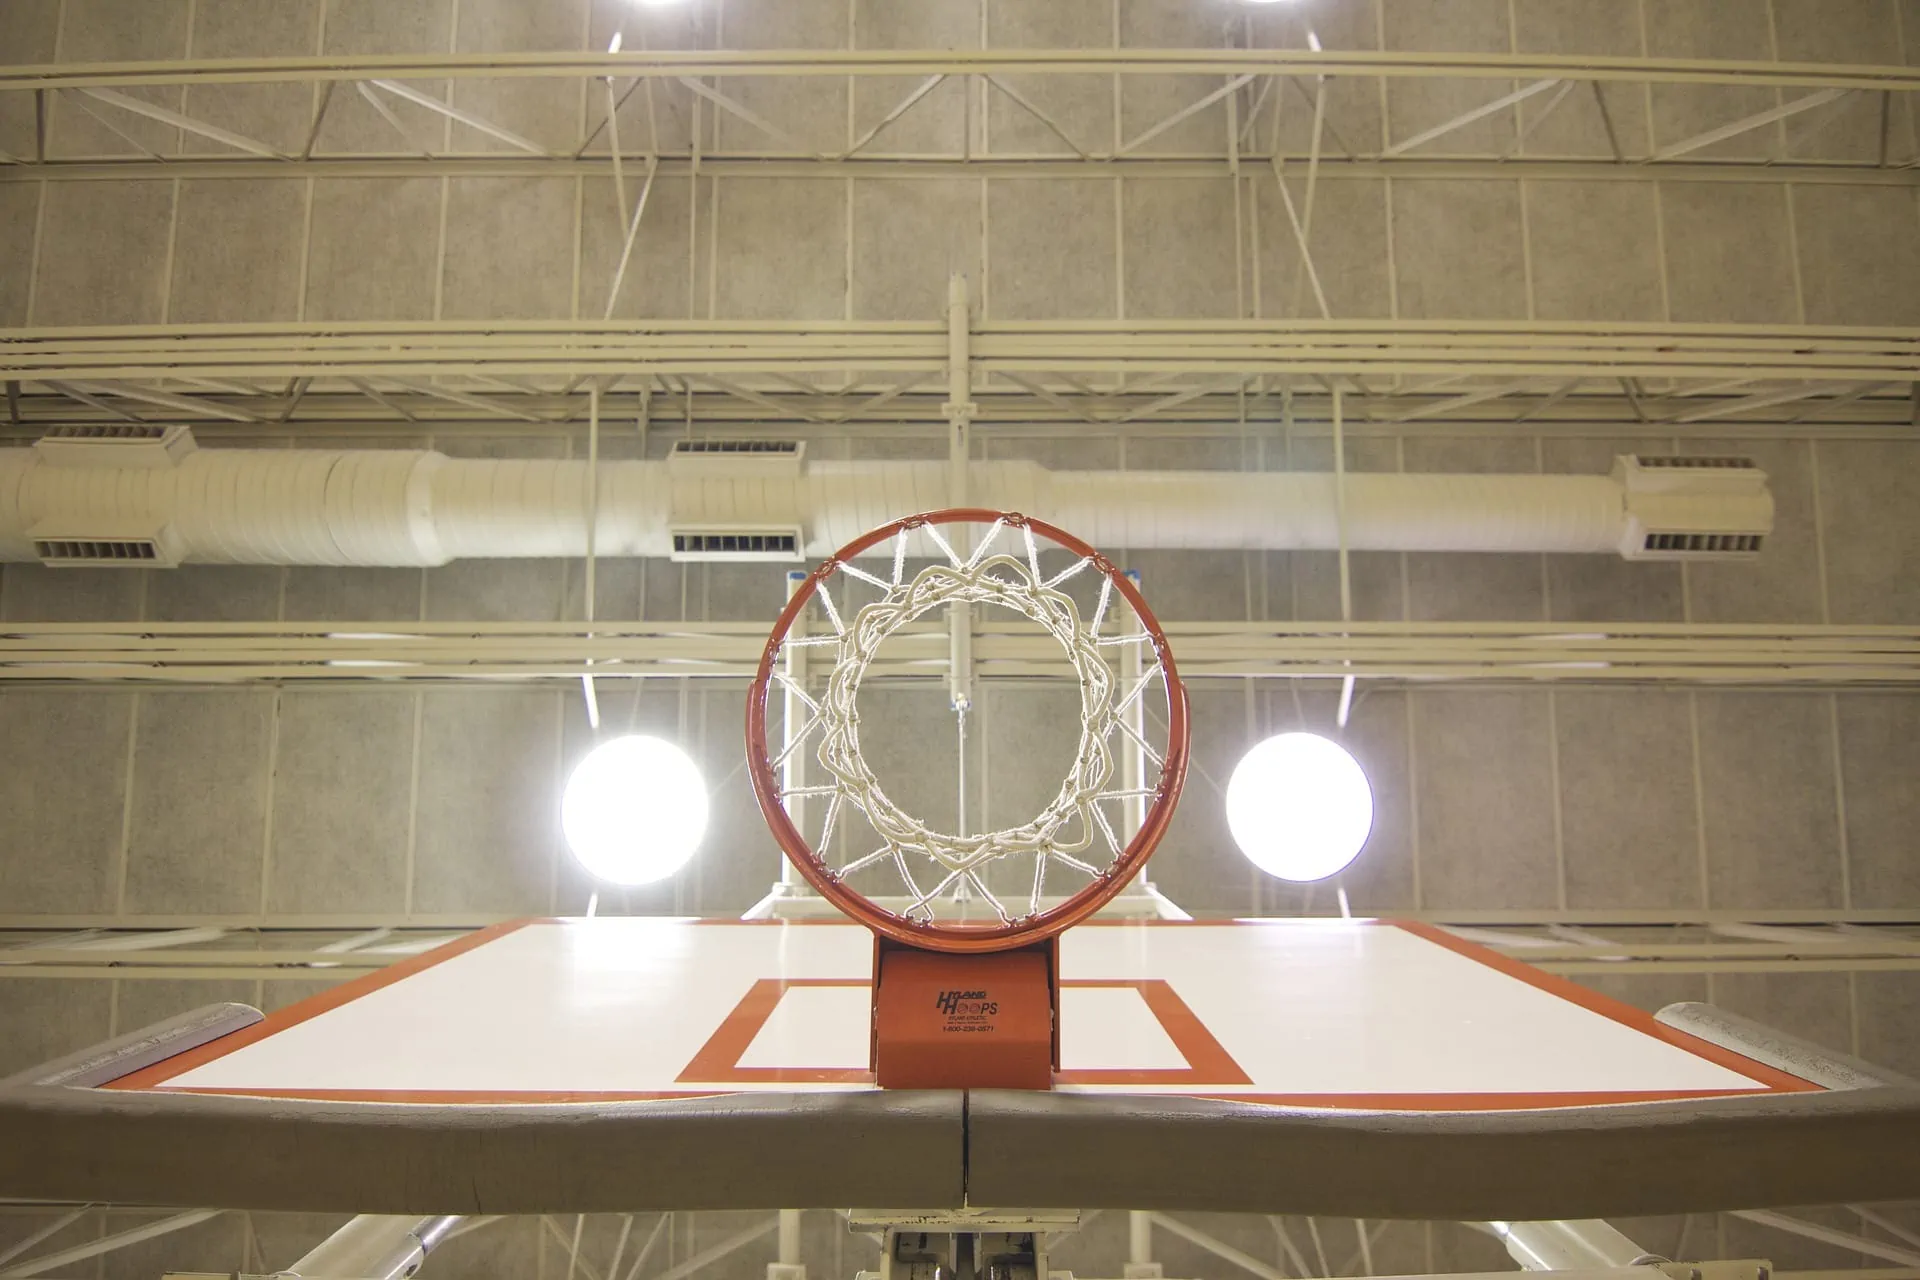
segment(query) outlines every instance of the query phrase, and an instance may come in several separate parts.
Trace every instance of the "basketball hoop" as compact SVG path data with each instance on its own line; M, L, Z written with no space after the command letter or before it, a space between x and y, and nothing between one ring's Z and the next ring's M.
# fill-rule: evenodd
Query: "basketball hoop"
M796 588L767 642L747 702L748 763L757 799L776 840L806 881L848 915L887 937L916 947L949 952L999 951L1043 941L1093 913L1132 880L1162 837L1178 800L1187 765L1189 729L1185 696L1165 634L1132 581L1092 547L1060 529L1019 514L956 508L896 520L839 549ZM999 606L1022 614L1060 643L1081 687L1080 731L1071 768L1042 812L1018 825L978 834L941 831L889 799L861 752L856 696L885 639L928 613L951 604ZM823 691L815 695L783 668L783 658L802 647L829 651L833 663ZM833 836L854 813L871 825L879 847L834 865ZM807 721L795 732L790 714L784 746L768 743L767 699L776 685ZM984 902L994 919L939 921L933 905L949 893ZM789 785L782 774L808 745L828 777L818 785ZM1089 569L1100 577L1090 619L1062 587ZM804 835L791 802L811 797L825 802L815 841ZM796 625L816 599L831 633L795 636ZM1019 892L989 887L989 867L1020 865ZM1140 777L1116 783L1115 745L1138 754ZM860 568L855 558L891 549L891 576ZM878 874L895 892L869 895L849 882L862 872ZM1064 569L1043 576L1040 555L1056 547L1073 557ZM953 525L989 525L974 546L941 530ZM1107 634L1118 602L1131 611L1139 625ZM932 564L908 577L909 544L934 557ZM1165 730L1158 748L1150 740L1149 713L1156 711ZM1129 839L1121 839L1129 807L1139 822ZM1062 880L1077 886L1048 907ZM905 902L897 911L876 897ZM1104 807L1119 803L1122 820Z

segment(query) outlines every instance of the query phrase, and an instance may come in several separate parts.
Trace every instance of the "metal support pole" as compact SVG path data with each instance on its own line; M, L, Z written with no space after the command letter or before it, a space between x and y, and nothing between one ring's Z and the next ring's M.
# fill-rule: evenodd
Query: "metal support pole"
M221 1003L198 1008L1 1079L0 1089L26 1086L87 1088L98 1086L194 1048L262 1020L263 1014L253 1007L236 1003Z
M943 410L949 426L949 503L955 507L966 507L969 501L970 425L977 408L971 400L970 318L966 276L956 273L950 277L948 307L948 397ZM962 602L949 606L950 646L950 696L952 705L963 719L972 706L971 609ZM955 550L964 556L972 549L968 541L957 542ZM961 740L964 751L964 726Z
M1352 602L1349 552L1346 523L1346 476L1344 450L1344 419L1342 390L1337 384L1332 391L1332 413L1336 520L1338 543L1338 578L1343 623L1352 623ZM1352 674L1343 677L1336 719L1338 727L1345 728L1349 719L1355 682Z
M1920 1086L1920 1082L1855 1058L1839 1054L1716 1007L1701 1002L1680 1002L1663 1007L1655 1016L1659 1022L1829 1089Z
M1590 1270L1630 1266L1653 1259L1647 1252L1605 1221L1598 1219L1502 1223L1489 1224L1504 1243L1510 1255L1528 1271Z
M311 1280L334 1278L357 1280L398 1280L413 1275L427 1256L462 1219L458 1216L417 1217L382 1215L358 1215L280 1274Z
M801 1260L801 1210L783 1209L778 1212L778 1236L777 1261L767 1267L767 1280L805 1280L807 1270Z
M1153 1260L1152 1236L1153 1216L1150 1212L1134 1210L1128 1213L1129 1251L1123 1274L1126 1280L1159 1280L1163 1273L1161 1265Z
M583 618L588 623L594 622L596 605L596 566L599 478L598 474L601 395L600 388L596 385L589 389L589 449L586 503L587 519L583 590ZM599 730L601 718L593 674L588 672L581 675L582 686L588 720L592 729ZM592 634L590 630L587 637L591 642Z

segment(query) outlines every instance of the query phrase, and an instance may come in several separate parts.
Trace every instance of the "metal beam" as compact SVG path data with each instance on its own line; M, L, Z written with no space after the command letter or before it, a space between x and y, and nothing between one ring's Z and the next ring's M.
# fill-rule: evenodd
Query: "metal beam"
M309 623L8 623L0 627L0 681L230 684L277 680L335 683L514 678L576 681L589 669L600 679L668 677L739 680L752 675L765 640L758 623L696 622L634 623L601 620L542 623L427 623L396 621ZM1336 621L1184 622L1167 625L1186 677L1200 680L1265 678L1477 681L1482 683L1683 684L1777 688L1920 685L1920 628L1584 622L1578 632L1525 623L1416 623ZM1057 658L1043 638L1010 624L981 621L971 642L982 679L1059 677ZM944 678L942 662L897 658L875 664L875 676L891 679ZM916 623L901 633L929 645L944 629Z
M971 155L937 152L813 158L734 145L699 155L673 149L656 152L664 176L748 176L769 178L1020 179L1123 177L1134 180L1183 180L1229 176L1233 158L1224 153L1174 152L1111 158L1086 154L1069 140L1075 156L1015 153ZM487 152L436 153L419 145L395 117L389 119L409 154L320 155L273 161L246 156L129 157L0 164L0 182L117 181L159 177L204 180L302 177L333 178L489 177L506 178L609 177L614 163L612 154L553 157ZM1806 160L1772 163L1734 160L1633 162L1529 156L1483 159L1402 155L1387 157L1322 156L1323 178L1371 182L1384 178L1462 181L1489 180L1666 182L1920 187L1920 168L1883 167L1862 162ZM1309 152L1241 152L1241 162L1310 163ZM622 151L622 164L644 163L648 153ZM379 95L366 90L385 117L393 114Z
M1563 84L1560 79L1543 79L1481 105L1390 146L1381 151L1383 156L1397 155L1418 147L1477 121L1518 105L1526 100Z
M1629 83L1856 89L1902 92L1920 91L1920 68L1900 66L1465 52L1394 52L1268 48L1169 49L1080 48L1072 49L890 50L652 50L273 57L24 65L0 68L0 91L226 83L605 77L621 78L923 76L938 74L1232 76L1245 74L1344 77L1624 81Z
M534 155L546 156L550 154L547 149L476 114L461 109L410 86L392 80L377 79L367 82L372 86L474 129L479 132Z
M177 1214L60 1251L17 1263L0 1272L0 1280L15 1280L20 1277L38 1276L48 1271L92 1258L193 1226L220 1215L224 1210L198 1209Z
M1834 1229L1771 1210L1734 1210L1730 1216L1859 1253L1909 1267L1920 1267L1920 1251L1898 1247L1860 1235Z
M1649 158L1656 161L1671 159L1732 138L1764 126L1834 102L1852 90L1832 87L1762 112L1755 113L1655 150Z
M276 160L284 160L290 157L255 139L219 127L133 96L103 88L84 88L77 91L95 100L209 139L254 155Z

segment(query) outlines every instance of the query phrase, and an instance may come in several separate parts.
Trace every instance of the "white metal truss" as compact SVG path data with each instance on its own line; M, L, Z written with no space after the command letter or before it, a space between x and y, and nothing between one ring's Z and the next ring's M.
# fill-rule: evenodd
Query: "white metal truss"
M1250 320L1017 322L976 320L969 335L977 423L987 430L1063 422L1115 429L1150 423L1238 424L1288 415L1324 416L1330 391L1344 390L1355 427L1382 429L1453 422L1639 424L1662 433L1723 432L1735 424L1822 429L1839 423L1911 427L1920 372L1920 328L1545 322ZM797 430L944 421L940 385L948 360L948 326L928 322L576 321L273 323L0 330L0 381L9 385L8 416L17 432L45 424L110 418L290 426L355 421L570 423L585 418L589 396L648 398L662 417L747 420Z
M557 680L694 677L737 681L752 677L766 639L762 623L690 622L631 623L601 619L587 622L0 623L0 682L148 682L201 685L276 681L351 682ZM1920 629L1907 627L1652 623L1441 623L1325 622L1174 622L1165 626L1185 680L1299 678L1520 683L1673 683L1771 688L1920 685ZM1018 624L980 621L971 642L978 679L1065 679L1069 674L1049 640ZM894 648L872 667L872 680L946 679L949 636L943 625L921 623L901 628Z
M1546 93L1551 111L1584 86L1606 112L1601 84L1726 89L1727 120L1697 135L1642 152L1623 146L1608 119L1615 154L1590 160L1547 159L1514 149L1476 161L1498 165L1503 176L1644 178L1681 176L1749 180L1920 182L1912 160L1884 144L1871 159L1761 164L1687 159L1712 143L1815 112L1857 95L1877 95L1888 118L1894 97L1920 88L1914 68L1678 59L1226 47L1206 49L625 51L210 59L141 63L81 63L0 68L0 100L27 99L36 128L30 154L0 156L0 178L87 179L165 171L199 177L315 173L400 176L455 162L483 165L486 173L529 175L600 171L620 163L616 112L624 94L671 95L747 126L739 139L660 138L657 123L648 130L647 147L625 155L696 166L703 172L761 172L768 161L799 160L809 173L903 172L1112 173L1122 163L1143 174L1237 173L1244 159L1291 158L1240 144L1265 106L1286 97L1277 84L1323 86L1332 79L1454 79L1521 86L1403 140L1353 147L1331 129L1329 154L1309 153L1332 172L1428 172L1451 159L1443 145L1468 124L1518 109L1529 99ZM861 136L837 147L811 148L742 99L739 85L775 79L836 80L910 76L919 82ZM998 150L972 142L953 150L898 150L888 128L952 78L967 81L970 92L1003 96L1042 124L1072 155ZM1127 138L1079 139L1037 104L1036 80L1085 77L1218 79L1216 85ZM608 107L572 146L548 146L442 98L433 90L448 81L530 79L605 85ZM127 93L128 89L220 84L315 85L305 146L284 149ZM136 145L134 156L79 157L48 154L48 108L55 99L72 103L113 130L130 115L159 120L217 148L209 155L164 155ZM340 156L315 151L325 119L347 84L389 120L401 148L389 154ZM513 149L510 156L426 145L394 117L388 98L406 101ZM1144 146L1224 99L1234 125L1217 149L1179 152ZM1752 113L1740 91L1759 88L1793 95L1769 111Z

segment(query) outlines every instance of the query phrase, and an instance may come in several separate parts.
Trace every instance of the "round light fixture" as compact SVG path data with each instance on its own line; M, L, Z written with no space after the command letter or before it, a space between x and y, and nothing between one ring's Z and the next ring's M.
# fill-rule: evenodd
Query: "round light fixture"
M587 870L602 880L625 885L647 884L671 877L690 860L705 833L710 803L700 770L683 749L663 739L629 735L599 744L581 761L568 780L562 802L562 828L571 851Z
M1295 732L1271 737L1253 747L1236 766L1226 790L1226 810L1231 835L1247 858L1271 876L1297 882L1318 881L1337 874L1355 859L1370 833L1373 814L1372 792L1363 771L1352 755L1336 743L1314 734Z

